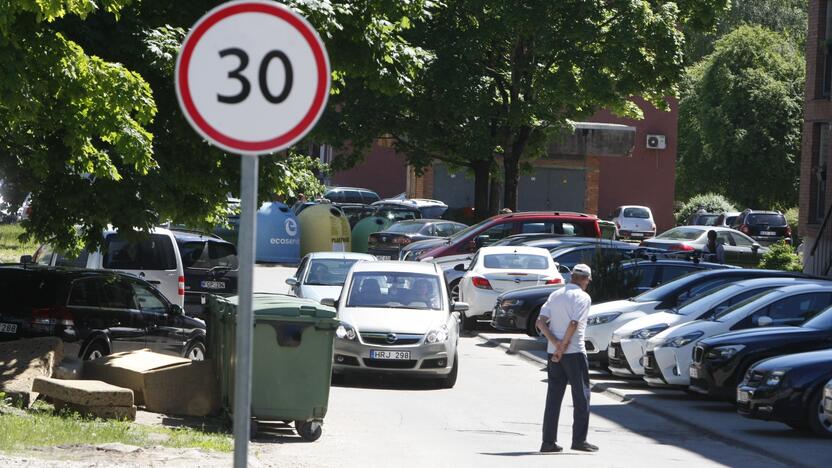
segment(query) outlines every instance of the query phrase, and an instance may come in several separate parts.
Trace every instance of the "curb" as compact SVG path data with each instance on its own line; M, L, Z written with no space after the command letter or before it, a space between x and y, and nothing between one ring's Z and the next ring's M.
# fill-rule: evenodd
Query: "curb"
M616 389L609 388L604 384L590 382L590 389L591 393L599 393L621 402L633 405L678 424L695 430L709 437L743 449L765 455L776 461L788 466L812 468L814 466L769 450L766 446L754 444L728 434L718 432L706 426L694 423L671 412L654 406L638 398L631 397ZM475 337L495 347L504 349L507 354L511 354L536 364L547 365L546 360L525 350L514 353L510 352L509 344L487 338L477 333Z

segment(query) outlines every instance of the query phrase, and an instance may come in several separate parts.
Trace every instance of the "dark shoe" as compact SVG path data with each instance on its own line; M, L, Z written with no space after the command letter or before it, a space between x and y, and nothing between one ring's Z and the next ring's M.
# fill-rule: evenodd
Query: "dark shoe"
M582 443L573 444L571 448L573 450L587 452L596 452L600 449L598 447L587 442L580 442Z
M540 450L541 453L547 453L560 452L564 449L563 448L555 443L549 443L543 442L541 447Z

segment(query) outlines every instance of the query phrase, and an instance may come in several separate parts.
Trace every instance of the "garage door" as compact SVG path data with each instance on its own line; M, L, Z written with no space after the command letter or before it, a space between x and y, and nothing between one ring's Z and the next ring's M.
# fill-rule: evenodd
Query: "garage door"
M585 170L575 169L560 169L538 168L533 174L521 176L518 191L518 211L525 211L541 210L546 211L570 211L583 212L585 205Z
M450 173L445 165L434 165L434 186L432 198L440 200L447 204L449 208L474 207L474 182L472 178L467 177L466 172L461 170L455 173Z

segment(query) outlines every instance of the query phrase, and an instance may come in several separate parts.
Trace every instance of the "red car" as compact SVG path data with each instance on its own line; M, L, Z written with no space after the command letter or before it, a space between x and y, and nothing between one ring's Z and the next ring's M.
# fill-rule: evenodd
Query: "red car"
M510 235L533 233L549 233L555 236L559 235L600 238L601 234L597 216L568 212L520 212L497 215L456 233L449 237L414 242L401 250L400 259L407 260L423 260L448 256L472 253L481 247L489 245Z

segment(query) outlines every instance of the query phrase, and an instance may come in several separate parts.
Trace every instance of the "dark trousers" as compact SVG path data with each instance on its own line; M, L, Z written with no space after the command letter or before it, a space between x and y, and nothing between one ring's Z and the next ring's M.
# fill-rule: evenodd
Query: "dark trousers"
M548 369L548 387L543 425L543 442L552 443L557 442L557 432L561 407L567 384L571 387L571 392L574 409L572 439L573 444L585 442L587 438L589 418L589 407L590 393L588 363L586 355L582 353L564 354L559 362L552 362L549 354Z

